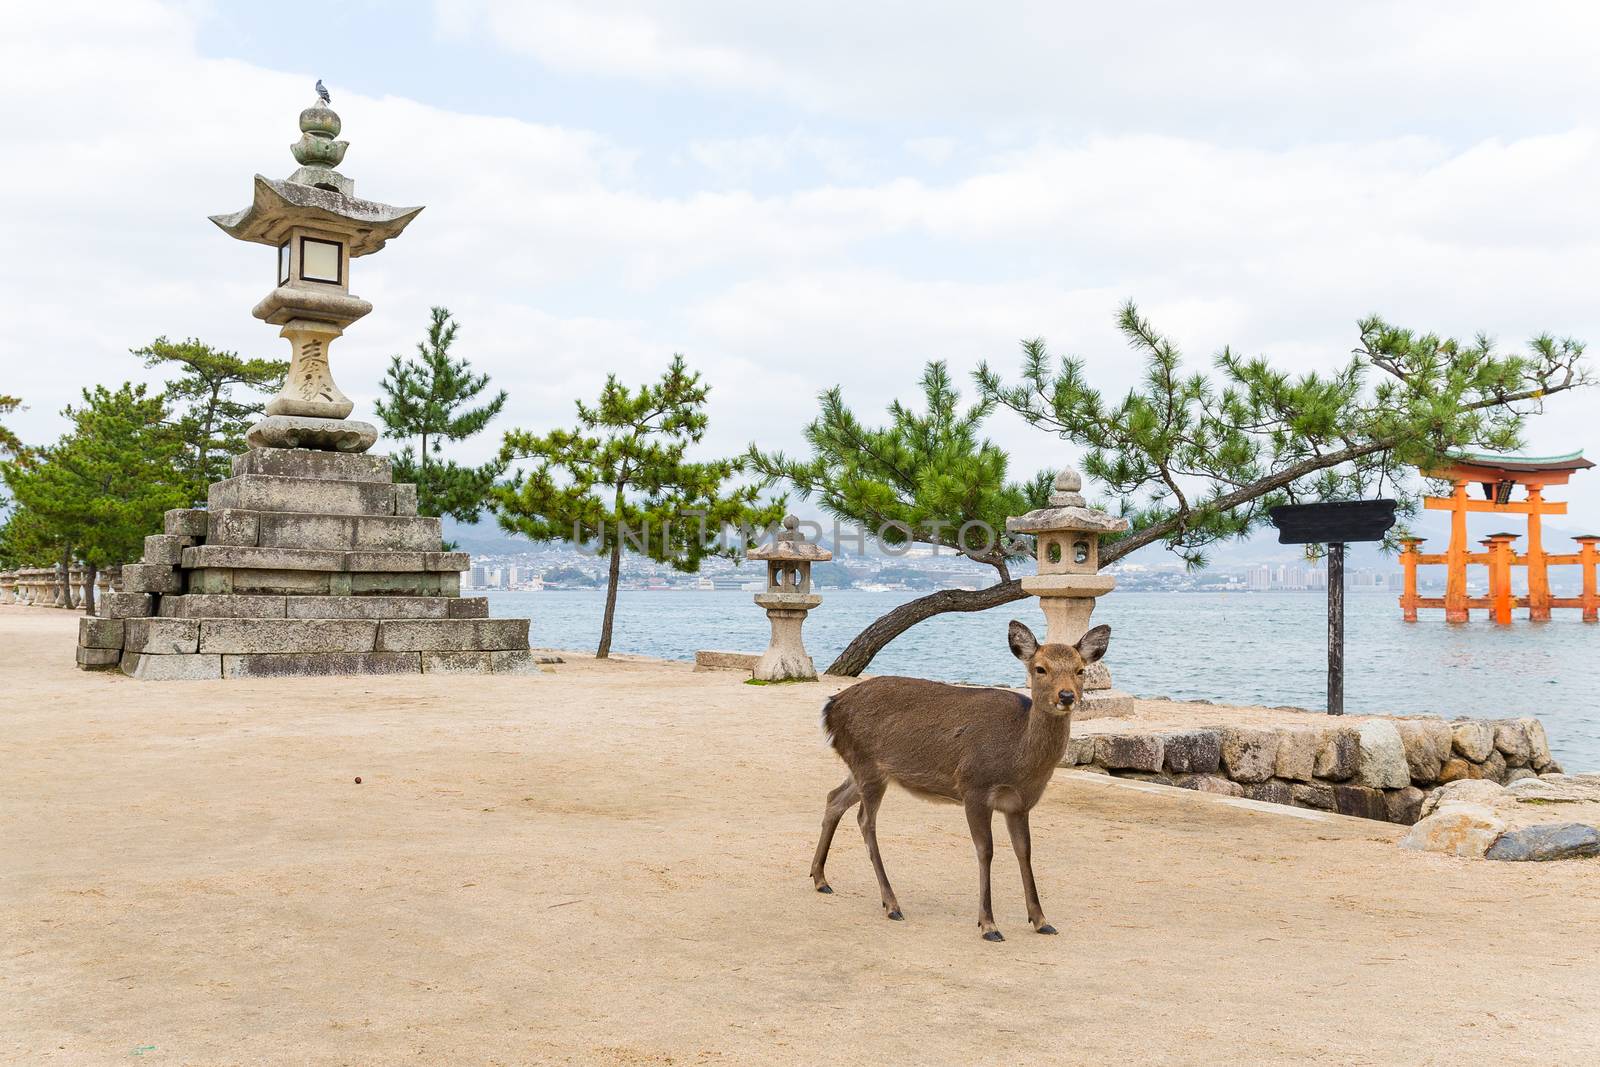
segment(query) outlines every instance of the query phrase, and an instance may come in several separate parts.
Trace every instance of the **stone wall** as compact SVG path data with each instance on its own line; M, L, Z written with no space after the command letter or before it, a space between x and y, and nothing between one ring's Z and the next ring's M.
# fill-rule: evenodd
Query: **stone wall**
M1428 790L1457 779L1483 779L1502 784L1561 770L1552 758L1542 723L1531 717L1493 721L1411 716L1264 726L1229 726L1165 732L1096 732L1073 736L1061 765L1114 776L1406 824L1416 823Z

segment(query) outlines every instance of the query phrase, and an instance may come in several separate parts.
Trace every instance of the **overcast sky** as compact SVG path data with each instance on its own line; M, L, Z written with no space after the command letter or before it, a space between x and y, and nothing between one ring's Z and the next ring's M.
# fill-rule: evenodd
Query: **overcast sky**
M230 240L205 217L246 206L254 173L287 177L298 115L323 77L352 144L342 169L365 198L428 208L398 242L354 264L351 289L376 307L331 349L336 378L366 419L385 362L422 336L429 304L446 304L463 323L456 350L511 392L505 415L464 459L494 449L500 429L564 423L611 369L632 382L653 376L679 351L713 383L711 447L796 446L819 389L838 383L864 416L911 392L925 360L944 358L963 376L983 359L1014 370L1018 339L1042 334L1056 350L1081 355L1106 389L1125 388L1138 368L1114 330L1116 307L1130 296L1202 367L1226 343L1297 369L1329 368L1348 356L1362 314L1459 336L1485 331L1514 348L1540 330L1600 339L1600 65L1594 62L1600 7L1583 3L1083 4L513 2L482 0L430 4L52 2L9 7L0 41L0 230L1 392L22 395L29 408L8 420L29 441L51 440L80 386L147 375L126 352L165 333L257 355L287 355L287 343L248 313L273 282L273 251ZM1558 400L1529 433L1528 451L1599 450L1595 394ZM1000 416L991 427L1021 475L1074 458L1062 443ZM1600 472L1577 478L1572 525L1600 525Z

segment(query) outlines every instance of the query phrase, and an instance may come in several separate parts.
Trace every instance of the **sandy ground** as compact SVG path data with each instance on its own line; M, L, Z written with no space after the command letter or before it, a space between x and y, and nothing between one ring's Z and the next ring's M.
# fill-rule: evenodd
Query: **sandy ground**
M806 874L825 791L843 775L818 738L816 708L835 683L760 687L670 664L572 662L541 678L408 678L155 684L72 669L73 617L65 612L0 607L0 1057L9 1062L753 1064L1266 1063L1593 1063L1600 1032L1600 860L1541 865L1475 863L1397 850L1385 825L1063 773L1034 814L1035 865L1056 938L1030 933L1010 852L996 854L996 915L1009 940L994 946L977 937L972 851L960 811L891 793L880 818L880 840L908 922L884 921L859 834L845 821L829 869L835 895L816 895Z

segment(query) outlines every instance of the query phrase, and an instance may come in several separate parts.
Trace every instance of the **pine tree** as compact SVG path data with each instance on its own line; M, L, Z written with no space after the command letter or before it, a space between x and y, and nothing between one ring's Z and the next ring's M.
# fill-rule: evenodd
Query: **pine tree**
M1208 545L1255 530L1277 502L1361 497L1381 490L1400 499L1402 515L1412 509L1415 469L1452 450L1512 450L1527 419L1540 411L1545 397L1593 384L1580 341L1539 335L1524 354L1503 354L1483 335L1468 343L1398 328L1375 317L1360 321L1358 348L1332 372L1293 375L1225 349L1216 359L1216 375L1184 373L1179 348L1152 327L1131 302L1119 312L1119 329L1147 363L1143 381L1121 399L1109 400L1089 385L1081 359L1051 360L1043 340L1024 341L1021 383L1009 386L985 364L976 374L984 412L1003 406L1053 437L1080 447L1084 472L1113 496L1105 504L1131 521L1128 534L1101 542L1102 567L1150 544L1163 544L1193 566L1203 566ZM858 473L879 454L900 463L916 462L917 429L895 430L886 440L859 435L874 452L854 463L831 441L835 431L812 441L811 463L768 464L767 473L788 477L843 516L870 524L883 510L877 490ZM1024 598L1019 579L1002 576L994 585L974 591L944 590L899 605L861 631L829 667L828 673L857 676L888 643L918 622L945 612L985 610ZM822 423L851 429L824 393ZM999 530L1003 515L985 518ZM907 483L923 475L907 468Z
M709 389L676 355L658 383L631 389L609 376L595 407L577 401L577 428L537 435L515 429L505 435L502 459L532 459L537 465L493 490L493 505L502 528L538 540L562 540L594 547L609 557L607 591L597 658L609 656L623 551L628 549L683 572L696 572L704 557L736 555L745 544L724 544L724 527L765 528L782 517L782 502L759 506L757 486L726 487L743 467L738 458L689 462L686 450L701 440L708 424L704 408Z
M286 361L240 358L235 352L219 351L192 338L175 344L163 337L132 353L151 368L172 364L180 368L180 377L166 383L166 400L179 406L174 423L184 447L179 463L188 480L191 503L204 502L210 485L231 475L231 457L245 449L244 436L250 425L261 415L268 398L279 390L288 366ZM235 388L247 390L247 398L235 397Z
M49 544L63 568L78 558L90 568L88 587L93 588L93 570L139 558L145 535L160 531L163 512L189 502L189 481L180 463L186 445L167 419L167 410L161 398L147 395L146 387L125 383L114 392L102 386L83 391L84 405L63 410L74 426L66 436L25 463L11 461L0 465L0 472L31 528L25 531L32 545Z
M476 468L438 459L444 443L463 440L480 432L502 409L508 397L503 389L479 407L468 407L490 383L488 374L473 374L468 360L451 360L450 351L459 327L445 307L433 307L427 339L418 344L418 358L407 361L395 355L381 385L384 396L374 407L390 438L416 438L415 450L409 443L393 458L396 480L416 482L420 515L449 516L463 522L475 522L486 505L494 482L505 471L505 463L497 459Z
M0 456L8 455L14 458L20 455L24 450L24 445L14 432L0 423ZM22 407L21 399L11 396L0 394L0 415L6 415L18 410Z

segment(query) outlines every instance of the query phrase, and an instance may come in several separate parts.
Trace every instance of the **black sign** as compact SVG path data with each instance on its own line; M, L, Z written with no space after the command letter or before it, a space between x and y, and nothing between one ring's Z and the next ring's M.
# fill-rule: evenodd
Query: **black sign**
M1396 500L1382 499L1329 502L1277 506L1270 510L1270 518L1279 531L1279 541L1284 544L1331 543L1379 541L1395 522Z

